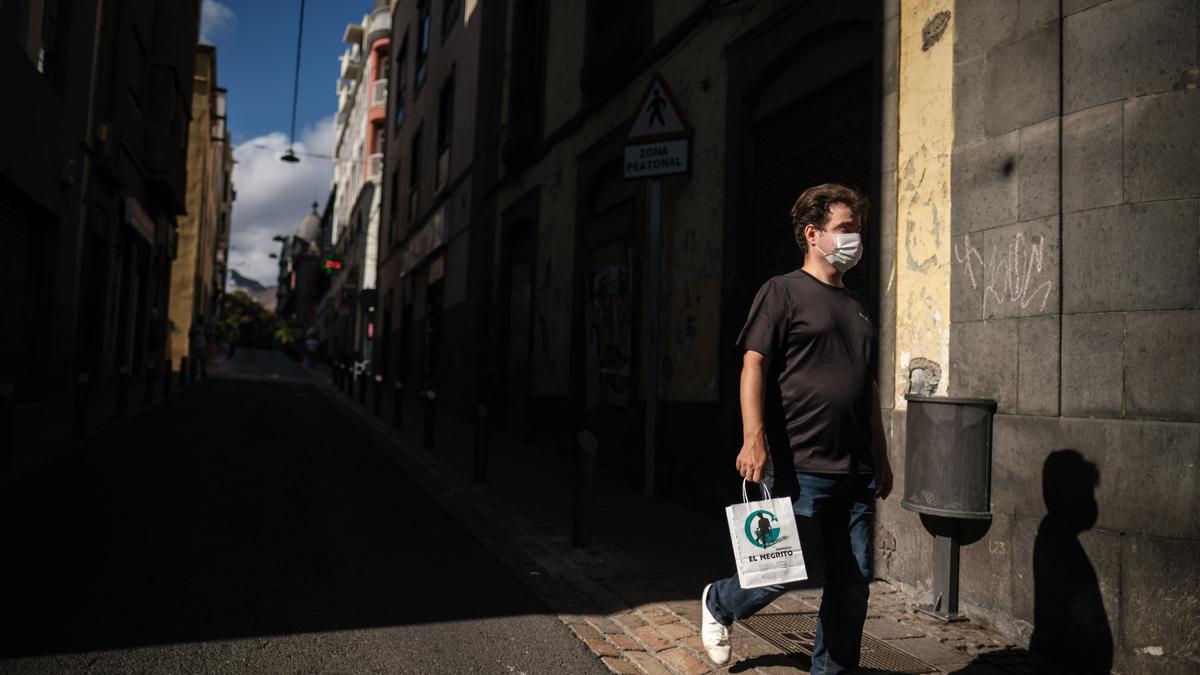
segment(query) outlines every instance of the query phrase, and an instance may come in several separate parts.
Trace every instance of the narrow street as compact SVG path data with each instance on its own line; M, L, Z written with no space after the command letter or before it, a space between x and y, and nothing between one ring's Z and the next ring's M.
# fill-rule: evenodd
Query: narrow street
M305 380L304 372L281 359L256 360L253 353L239 355L249 366L200 382L6 486L0 501L4 559L0 672L607 672L581 642L521 583L373 445L374 441Z

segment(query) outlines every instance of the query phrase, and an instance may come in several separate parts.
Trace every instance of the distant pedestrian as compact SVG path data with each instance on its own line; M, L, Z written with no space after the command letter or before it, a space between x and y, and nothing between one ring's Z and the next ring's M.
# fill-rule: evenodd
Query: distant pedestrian
M315 335L310 333L305 342L305 366L309 368L313 367L319 343Z
M777 439L779 449L790 448L783 471L793 472L800 493L791 497L804 553L823 551L825 560L806 560L806 566L825 582L811 660L813 675L848 672L858 667L872 571L872 535L875 499L886 498L893 487L876 386L876 332L862 305L845 289L842 276L860 260L869 203L857 190L827 183L804 191L791 210L795 242L804 253L803 265L796 271L769 279L758 292L736 345L745 350L739 388L744 442L734 465L745 479L773 486L777 483L767 438ZM785 585L743 589L736 575L707 585L702 592L702 641L711 660L724 665L730 658L729 630L734 621L752 615L785 592ZM758 536L764 543L769 534L769 523L758 522Z
M197 316L190 327L188 335L189 339L189 353L191 362L198 365L202 376L206 376L206 362L207 340L204 322L202 317Z

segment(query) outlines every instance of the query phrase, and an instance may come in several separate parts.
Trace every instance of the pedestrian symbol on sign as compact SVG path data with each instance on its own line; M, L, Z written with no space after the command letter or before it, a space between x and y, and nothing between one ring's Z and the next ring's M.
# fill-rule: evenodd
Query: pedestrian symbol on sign
M666 101L662 96L660 90L656 87L654 90L652 101L646 110L651 113L648 126L653 127L656 119L659 125L665 126L666 123L662 115L662 108L666 105Z

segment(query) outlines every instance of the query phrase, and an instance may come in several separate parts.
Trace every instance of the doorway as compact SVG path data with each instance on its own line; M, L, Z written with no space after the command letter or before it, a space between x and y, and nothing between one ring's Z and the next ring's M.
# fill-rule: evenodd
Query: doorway
M583 408L583 427L596 435L599 445L597 463L600 468L622 474L633 483L641 476L641 414L638 405L638 331L641 306L637 280L636 200L632 186L621 179L620 164L611 164L598 174L585 194L587 200L581 221L580 270L582 277L582 379L577 404Z
M532 335L535 244L535 229L532 223L523 220L513 227L505 243L504 255L507 260L504 296L506 320L503 324L504 332L502 414L505 427L518 432L528 432L530 428L530 396L532 392Z

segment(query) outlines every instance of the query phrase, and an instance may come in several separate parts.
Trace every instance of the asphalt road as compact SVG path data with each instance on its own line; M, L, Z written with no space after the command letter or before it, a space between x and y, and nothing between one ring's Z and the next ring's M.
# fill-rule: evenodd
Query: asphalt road
M60 457L0 494L0 585L0 672L223 672L602 673L608 670L478 542L470 537L310 384L261 373L251 378L205 380L86 444L78 454Z

